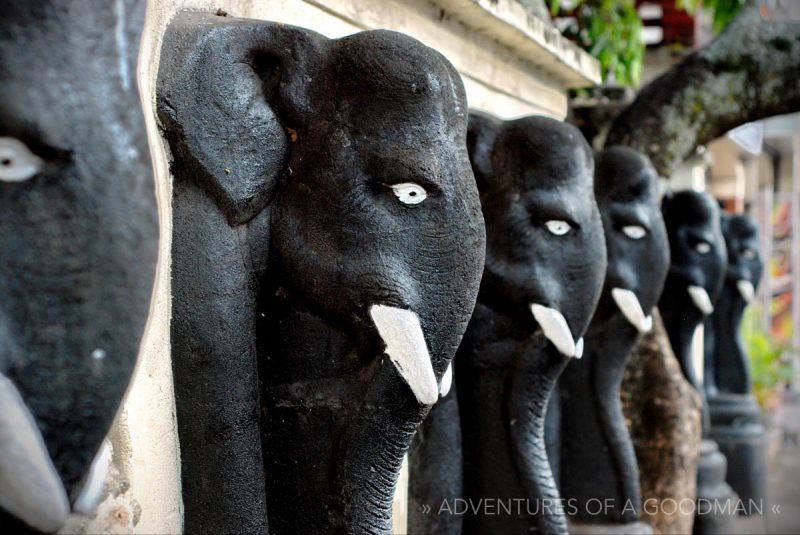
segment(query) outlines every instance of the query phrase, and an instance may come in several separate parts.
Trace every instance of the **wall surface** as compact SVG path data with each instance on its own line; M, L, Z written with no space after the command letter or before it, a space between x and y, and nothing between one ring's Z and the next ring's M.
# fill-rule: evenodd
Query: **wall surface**
M386 28L407 33L442 52L456 66L464 80L470 105L506 118L538 113L562 119L567 111L566 87L573 85L588 85L597 81L599 70L595 61L576 48L558 40L540 20L521 17L519 5L515 1L457 0L437 1L413 0L149 0L139 63L138 75L157 182L161 229L160 258L150 320L143 340L137 372L109 437L113 450L113 464L104 500L93 516L72 518L63 533L181 533L182 509L180 497L179 448L176 433L169 337L170 306L171 188L168 150L159 132L155 111L155 83L164 31L172 17L181 10L224 11L230 16L273 20L310 28L332 38L367 29ZM403 532L404 518L397 518L396 531Z

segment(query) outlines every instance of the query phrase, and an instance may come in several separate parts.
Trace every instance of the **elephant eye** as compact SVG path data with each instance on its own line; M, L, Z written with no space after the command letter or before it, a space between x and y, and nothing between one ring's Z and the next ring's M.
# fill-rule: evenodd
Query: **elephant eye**
M711 245L705 241L701 241L696 244L694 248L696 252L703 255L708 254L711 250Z
M568 222L561 220L549 220L545 222L546 229L551 233L557 236L562 236L567 234L571 230L571 226Z
M25 144L15 138L9 137L0 137L0 181L9 182L22 182L28 180L40 172L44 165L44 161L31 152Z
M389 186L392 188L394 194L398 199L401 202L408 205L415 205L420 203L427 198L427 192L423 187L416 183L407 182Z
M750 260L755 258L756 254L754 250L750 249L745 249L742 254L744 258Z
M645 228L639 225L627 225L622 228L623 233L629 238L635 240L641 239L645 236L647 232Z

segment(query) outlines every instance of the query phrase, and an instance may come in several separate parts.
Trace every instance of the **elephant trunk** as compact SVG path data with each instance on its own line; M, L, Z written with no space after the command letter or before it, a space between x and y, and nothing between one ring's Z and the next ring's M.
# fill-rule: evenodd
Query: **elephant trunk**
M390 535L392 531L392 505L397 481L405 454L410 446L417 427L421 423L428 411L428 407L420 407L412 397L404 397L396 388L396 377L391 376L395 373L384 363L357 416L349 437L339 478L343 492L344 529L348 534L367 535L381 534ZM395 399L397 404L393 407L383 407L380 400Z
M727 280L717 304L717 309L712 318L717 338L712 359L713 370L719 391L727 393L746 394L750 392L750 379L748 358L744 350L739 327L745 310L748 304L737 287Z
M696 305L687 290L686 282L681 279L668 277L659 302L659 307L671 346L678 360L685 378L699 393L703 389L694 367L691 346L696 327L703 319L704 315Z
M392 502L402 462L416 430L440 394L422 330L415 315L404 309L383 307L387 317L371 314L379 336L365 338L333 328L328 321L295 304L286 307L278 300L273 303L273 314L280 314L281 321L264 320L263 340L270 344L261 376L270 381L263 390L264 418L262 425L270 532L275 533L391 534L392 530Z
M622 502L620 506L624 505L620 514L622 522L634 522L638 520L641 497L640 483L635 451L625 420L620 397L620 389L628 357L640 336L630 329L630 335L626 336L624 327L610 329L604 333L608 338L605 343L598 344L596 348L603 348L607 358L601 363L594 359L591 372L593 394L597 402L597 417L606 442L621 493Z
M638 521L641 498L638 469L634 447L625 423L621 405L620 388L629 354L639 339L640 330L620 313L607 320L593 323L586 334L586 353L582 359L571 364L564 373L560 382L562 420L561 425L561 489L565 499L571 501L576 519L590 523L602 523L613 522L630 523ZM593 510L593 503L608 504L601 514Z
M528 498L540 506L536 521L539 532L546 535L567 533L566 519L560 509L559 493L546 452L545 437L545 419L549 398L558 378L569 360L548 344L544 336L537 333L532 342L524 344L518 352L507 376L505 408L505 423L514 462Z

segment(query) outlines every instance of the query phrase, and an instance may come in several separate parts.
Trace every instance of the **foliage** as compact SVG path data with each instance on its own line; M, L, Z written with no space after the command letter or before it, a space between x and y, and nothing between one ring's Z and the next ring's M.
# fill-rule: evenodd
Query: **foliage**
M715 34L720 33L733 19L745 4L746 0L675 0L675 6L692 14L696 13L698 9L703 9L710 13L712 17L712 27Z
M742 337L750 363L754 394L759 403L763 406L768 405L770 399L776 392L779 387L791 380L792 376L791 356L798 351L782 344L775 343L768 334L756 326L755 318L758 314L758 307L752 307L747 312L745 319L742 323Z
M605 82L634 86L638 84L642 68L645 46L641 38L642 23L638 16L634 0L546 0L552 15L566 14L561 11L565 10L576 19L562 30L564 35L575 42L599 61ZM675 6L693 14L701 8L711 14L714 33L721 32L739 12L746 0L675 0Z
M634 0L580 0L574 11L575 21L562 30L564 35L586 50L599 61L605 81L625 85L637 85L640 78L645 46L641 38L642 23L637 14ZM552 14L557 14L561 7L561 0L548 0Z

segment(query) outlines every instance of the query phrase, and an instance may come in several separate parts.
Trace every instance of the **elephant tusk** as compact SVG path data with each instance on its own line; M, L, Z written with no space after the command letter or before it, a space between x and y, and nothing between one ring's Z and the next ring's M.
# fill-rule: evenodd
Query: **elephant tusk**
M580 338L579 338L575 345L575 358L578 359L582 358L584 350L584 338L582 337Z
M652 327L652 316L646 316L636 295L633 291L620 288L613 288L611 292L613 299L627 320L641 333L647 333Z
M12 381L0 372L0 450L0 506L32 527L44 532L55 532L63 525L69 512L69 502L62 482L53 464L35 420Z
M689 286L687 290L695 306L705 315L710 315L715 310L708 294L705 289L699 286Z
M544 335L562 354L568 357L577 357L576 344L566 321L562 314L557 310L537 304L530 304L532 314L542 329Z
M94 511L100 501L112 460L112 448L109 441L105 440L100 450L95 457L91 465L89 473L84 483L81 491L74 504L74 510L79 513L88 515Z
M400 308L383 305L372 305L369 311L371 318L386 346L385 351L420 403L424 405L432 405L438 400L439 390L424 336L418 317L414 312Z
M745 279L740 279L742 280L737 281L737 288L742 297L746 303L750 303L753 299L755 294L755 290L753 285L750 281Z
M452 361L448 366L443 375L441 381L439 388L439 393L442 398L446 396L449 392L451 388L452 384Z

